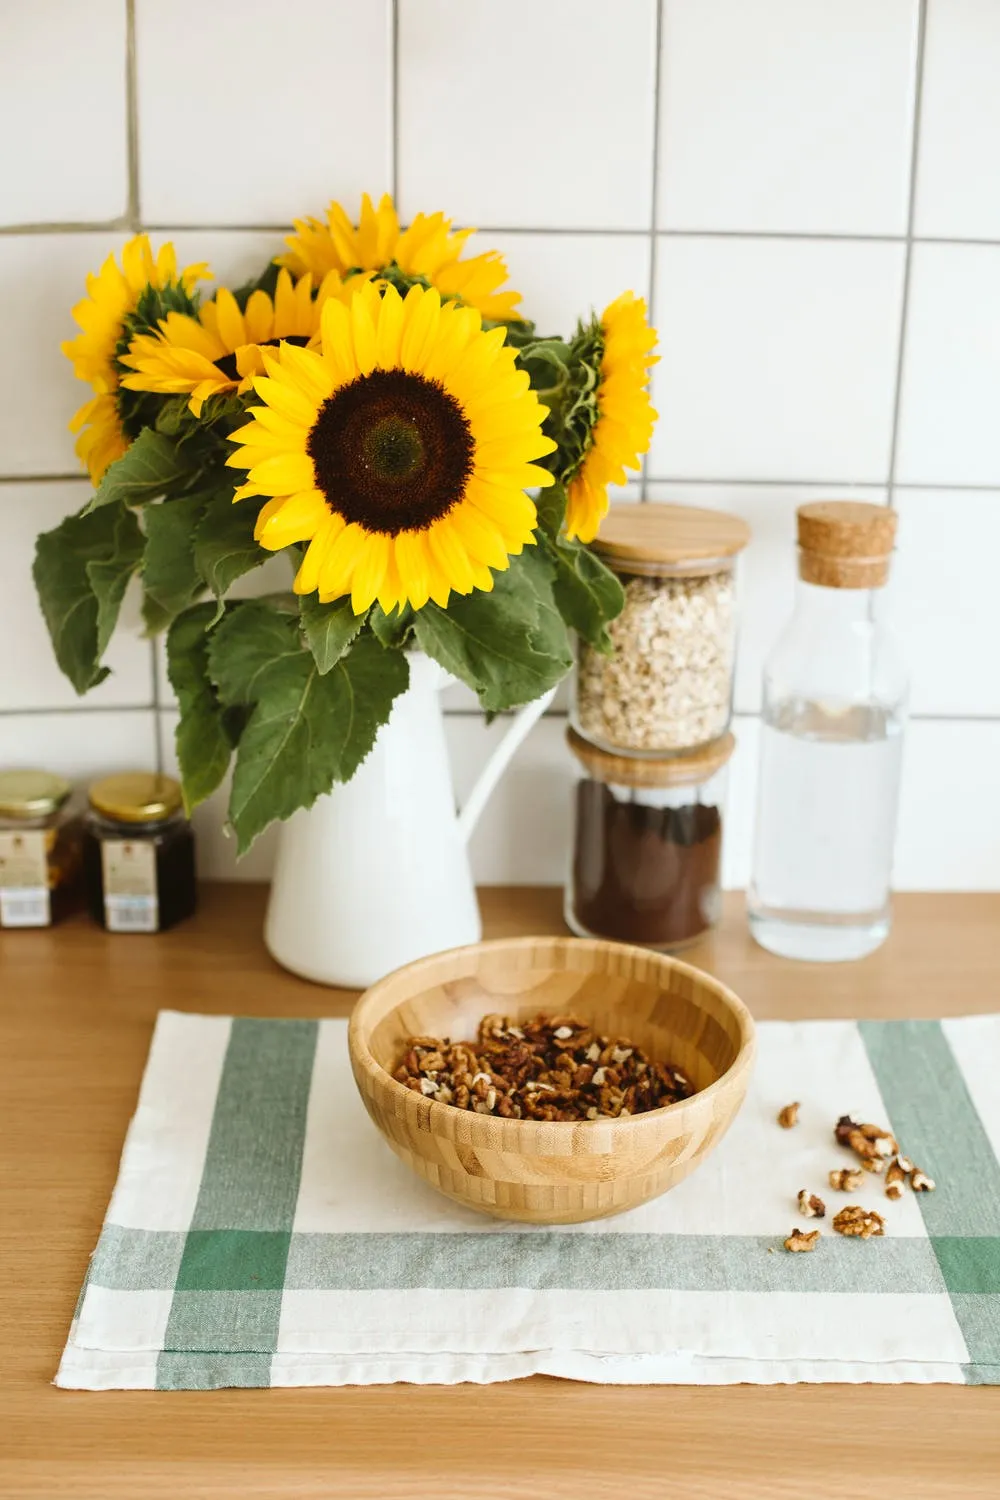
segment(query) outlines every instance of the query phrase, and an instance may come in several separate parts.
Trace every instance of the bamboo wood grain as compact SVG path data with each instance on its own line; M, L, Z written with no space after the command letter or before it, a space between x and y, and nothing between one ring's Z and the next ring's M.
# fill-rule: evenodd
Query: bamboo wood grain
M269 961L260 939L265 894L259 887L207 887L202 912L192 923L160 937L115 938L81 921L53 932L0 933L0 1494L6 1500L178 1500L426 1500L485 1494L492 1500L524 1496L715 1500L833 1500L852 1493L890 1500L996 1500L1000 1470L1000 1389L935 1386L659 1388L597 1387L539 1378L495 1386L95 1394L58 1391L50 1387L87 1260L99 1233L158 1008L289 1016L347 1014L354 996L299 982ZM816 966L778 961L753 945L744 928L741 897L729 897L721 931L684 956L717 974L744 998L755 1017L939 1016L1000 1008L1000 895L899 897L895 929L886 947L859 964ZM563 933L560 891L516 889L482 893L488 937Z
M348 1038L354 1075L369 1115L399 1158L444 1195L486 1214L529 1223L576 1223L621 1213L667 1191L695 1170L727 1131L744 1099L754 1054L753 1023L745 1006L726 986L677 959L606 941L562 938L506 938L418 961L372 987L353 1010ZM473 1039L483 1016L492 1012L522 1021L538 1014L578 1016L600 1034L630 1040L654 1060L679 1065L698 1091L690 1098L666 1108L625 1118L576 1123L505 1119L452 1108L411 1091L391 1076L412 1035Z

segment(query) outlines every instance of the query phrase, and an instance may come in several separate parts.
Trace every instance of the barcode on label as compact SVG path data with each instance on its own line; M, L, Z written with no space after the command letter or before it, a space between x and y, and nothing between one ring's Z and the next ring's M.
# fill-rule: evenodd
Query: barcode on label
M135 896L105 895L105 913L107 930L114 932L156 932L158 928L158 900L153 896Z
M51 910L49 893L46 888L25 887L21 888L9 888L0 890L0 927L41 927L51 925Z

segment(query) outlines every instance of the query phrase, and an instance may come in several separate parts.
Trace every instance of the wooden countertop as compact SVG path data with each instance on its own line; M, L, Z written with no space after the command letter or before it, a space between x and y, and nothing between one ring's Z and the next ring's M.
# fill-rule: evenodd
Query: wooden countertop
M823 1500L827 1497L996 1497L1000 1492L1000 1389L941 1386L602 1387L538 1378L504 1385L106 1394L59 1391L51 1385L88 1257L100 1230L158 1009L317 1017L348 1012L352 995L302 983L273 965L260 940L265 892L260 887L209 886L198 918L162 938L111 937L80 919L51 932L0 932L0 1496L105 1500L344 1497L348 1500L611 1496L634 1500L687 1496L708 1500ZM1000 895L899 897L895 930L883 950L859 964L826 967L779 962L754 946L745 931L739 898L730 898L720 934L686 955L736 987L758 1017L939 1016L1000 1008ZM484 890L486 935L563 931L557 890Z

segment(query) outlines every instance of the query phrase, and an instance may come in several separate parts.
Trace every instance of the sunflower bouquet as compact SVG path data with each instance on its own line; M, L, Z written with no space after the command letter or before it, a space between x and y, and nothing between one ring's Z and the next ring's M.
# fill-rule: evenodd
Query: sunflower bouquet
M407 650L421 650L474 689L489 714L533 700L570 670L572 632L608 650L607 624L623 606L618 582L587 547L608 505L608 484L622 483L648 445L655 416L646 391L654 341L642 301L628 292L566 337L541 335L522 315L499 253L465 254L471 230L456 231L442 214L418 215L404 231L388 196L376 208L366 196L356 225L336 202L323 219L297 221L282 253L245 287L202 290L207 265L178 266L174 249L138 234L92 276L74 316L81 331L63 349L94 393L70 424L96 491L84 509L38 539L34 575L57 660L80 694L108 675L101 663L131 577L141 577L144 621L150 634L165 631L168 673L180 706L177 753L189 809L216 790L235 756L228 816L243 851L272 819L284 819L354 773L408 681ZM275 552L289 559L288 591L255 598L233 597L234 584Z

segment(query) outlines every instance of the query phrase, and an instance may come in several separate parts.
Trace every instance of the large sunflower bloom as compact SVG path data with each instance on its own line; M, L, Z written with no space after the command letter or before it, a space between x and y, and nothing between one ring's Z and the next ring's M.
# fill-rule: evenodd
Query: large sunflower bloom
M277 260L296 275L310 270L317 279L332 269L345 276L354 271L380 272L395 263L406 276L424 278L446 298L455 296L490 320L505 321L518 318L517 306L522 294L512 290L500 290L508 275L505 259L497 252L489 251L462 260L461 253L474 230L451 231L451 222L442 213L418 214L408 228L402 232L391 195L385 194L375 208L368 194L363 194L359 224L355 226L339 202L329 204L326 224L314 218L293 221L296 233L285 240L290 250Z
M651 351L655 346L657 332L648 325L644 300L627 291L606 308L599 323L603 346L600 363L600 382L596 395L598 414L584 458L567 486L567 534L584 542L592 541L608 508L607 485L626 483L626 469L639 469L641 455L648 449L657 415L650 402L647 389L649 367L658 361Z
M328 299L323 309L320 346L305 350L282 342L277 352L263 351L267 375L253 381L264 406L251 408L252 421L231 436L241 447L226 462L249 471L249 480L235 496L271 496L260 512L255 533L262 546L273 551L301 541L309 544L293 586L300 595L318 591L322 602L349 595L356 614L364 613L376 598L386 612L406 603L420 609L430 599L444 608L451 593L493 588L493 574L533 540L537 509L524 488L551 484L553 476L532 462L556 446L540 430L548 410L539 403L500 328L484 333L478 311L442 301L438 291L414 286L403 300L396 289L364 285L348 303Z
M328 274L313 297L313 277L308 273L295 282L284 268L278 275L274 298L259 289L252 292L242 312L230 290L221 287L215 297L198 311L197 318L171 311L159 324L159 332L136 336L121 362L133 372L123 376L122 385L128 389L164 393L190 393L190 410L198 418L208 397L250 389L253 375L265 373L261 347L283 339L304 345L319 332L321 307L329 295L343 295L343 284L335 271Z
M98 484L108 466L125 452L129 443L122 429L116 400L119 378L114 356L127 318L135 309L141 294L148 285L161 290L175 283L189 293L197 281L209 275L205 263L193 264L178 274L174 245L167 243L154 256L148 236L140 233L123 246L120 267L111 253L98 273L87 276L87 296L73 310L73 317L83 332L62 344L62 352L73 362L75 376L92 384L96 396L79 409L70 423L70 431L79 432L75 450L88 469L93 483Z

